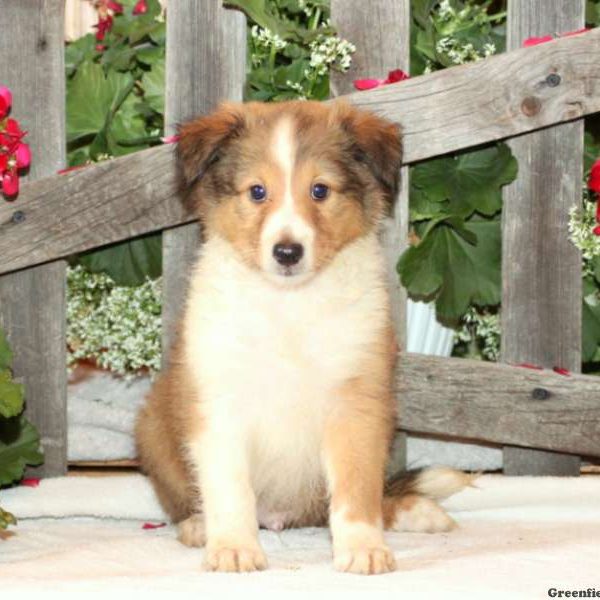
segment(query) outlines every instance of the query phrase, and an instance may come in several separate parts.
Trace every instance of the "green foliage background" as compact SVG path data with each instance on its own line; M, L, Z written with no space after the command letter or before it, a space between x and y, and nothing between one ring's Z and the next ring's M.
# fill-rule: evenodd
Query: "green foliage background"
M411 166L410 186L410 216L413 238L417 242L399 258L398 273L412 298L435 301L439 320L457 327L470 307L496 310L501 298L501 250L500 221L502 205L501 188L515 179L519 168L507 145L501 143L444 156ZM104 41L105 51L97 51L93 35L86 36L67 47L68 101L67 123L70 164L75 165L125 154L160 143L163 127L165 55L165 26L157 0L150 0L148 14L135 17L130 13L135 0L124 0L125 13L115 17L115 25ZM329 0L226 0L225 4L243 10L248 17L248 75L245 93L247 99L275 101L297 98L325 99L328 95L330 70L340 66L329 62L325 73L313 69L315 41L336 35L329 23ZM506 0L412 0L411 59L412 76L483 58L505 49ZM160 237L154 235L98 251L76 259L93 272L107 272L119 285L137 285L161 272ZM600 279L584 280L584 360L600 358ZM593 126L586 136L586 170L599 152ZM600 19L600 0L587 1L587 24L596 26ZM281 47L260 44L251 30L268 32L282 41ZM372 77L384 77L386 73L372 73Z

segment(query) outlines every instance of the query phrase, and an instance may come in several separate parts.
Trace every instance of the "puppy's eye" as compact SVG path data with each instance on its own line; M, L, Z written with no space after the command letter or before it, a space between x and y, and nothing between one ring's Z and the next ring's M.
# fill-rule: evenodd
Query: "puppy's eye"
M315 200L320 201L324 200L328 197L330 189L327 185L321 183L317 183L312 185L311 192L311 197Z
M252 201L256 203L260 203L264 201L266 197L266 190L264 186L260 185L254 185L250 187L249 194Z

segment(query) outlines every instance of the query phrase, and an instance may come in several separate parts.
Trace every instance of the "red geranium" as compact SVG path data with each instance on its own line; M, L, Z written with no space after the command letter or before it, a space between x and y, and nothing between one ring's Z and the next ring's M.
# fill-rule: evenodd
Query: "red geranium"
M27 133L22 131L19 123L14 119L7 117L12 105L12 94L8 88L0 85L0 184L3 194L7 197L15 197L19 191L19 170L27 168L31 161L31 154L29 146L21 140Z
M148 8L146 0L138 0L133 9L133 15L137 15L144 14L147 12Z
M600 159L597 159L591 168L590 173L587 184L589 189L595 193L600 194Z
M0 119L5 118L9 111L12 103L12 95L10 91L7 87L0 86Z
M589 190L600 197L600 159L597 159L591 168L587 184ZM597 198L596 209L596 222L600 224L600 199ZM600 236L600 225L597 225L593 230L594 235Z

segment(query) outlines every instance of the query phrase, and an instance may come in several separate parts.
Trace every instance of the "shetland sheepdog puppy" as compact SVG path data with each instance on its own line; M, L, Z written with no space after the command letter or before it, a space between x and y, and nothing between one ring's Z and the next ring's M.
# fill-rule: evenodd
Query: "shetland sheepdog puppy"
M275 104L223 104L216 112L181 126L177 154L187 197L203 226L204 242L191 275L186 307L168 366L157 379L138 418L136 435L141 463L154 485L159 499L179 529L179 540L189 546L205 546L205 566L214 571L251 571L266 568L267 561L258 539L259 526L279 530L289 527L330 525L336 569L366 575L394 570L395 559L384 539L384 530L434 532L450 530L455 523L436 502L466 486L469 476L447 469L431 469L386 483L384 473L396 420L393 376L396 357L384 258L377 231L397 194L401 161L401 136L397 125L343 103L290 102Z

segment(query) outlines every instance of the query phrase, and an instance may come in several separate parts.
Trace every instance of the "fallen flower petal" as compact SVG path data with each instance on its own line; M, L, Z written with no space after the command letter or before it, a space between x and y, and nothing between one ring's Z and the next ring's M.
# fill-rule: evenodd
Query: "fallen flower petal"
M84 165L78 165L65 168L58 171L57 170L57 174L61 175L84 168L88 166L87 164L82 164Z
M17 166L19 168L26 168L30 165L31 159L31 152L28 144L23 143L19 143L19 144L15 153Z
M142 529L147 530L149 530L161 528L166 526L167 525L165 522L157 523L153 523L147 522L142 525Z
M592 30L589 28L583 28L574 31L563 33L560 34L560 37L568 37L577 35L585 33Z
M376 88L383 84L386 80L370 79L360 79L353 82L355 89L362 91Z
M146 0L138 0L138 1L134 7L132 15L136 15L144 14L146 13L148 9L147 5Z
M19 191L19 177L16 169L12 169L5 172L2 177L2 190L5 196L12 197L17 195Z
M30 487L38 487L40 483L40 479L38 478L26 478L21 481L21 485L23 486Z
M523 42L523 47L528 47L537 45L552 41L554 38L550 35L539 37L531 37L527 39Z
M519 367L530 369L539 370L543 370L543 367L538 365L534 365L529 363L522 363L517 365Z
M395 83L406 80L411 77L401 69L396 69L389 72L387 79L382 83L387 84Z
M570 376L571 374L571 372L567 369L559 367L554 367L553 370L556 373L560 375L566 376Z
M178 142L180 137L180 136L176 134L174 135L166 136L160 138L163 143L165 144L169 144Z

